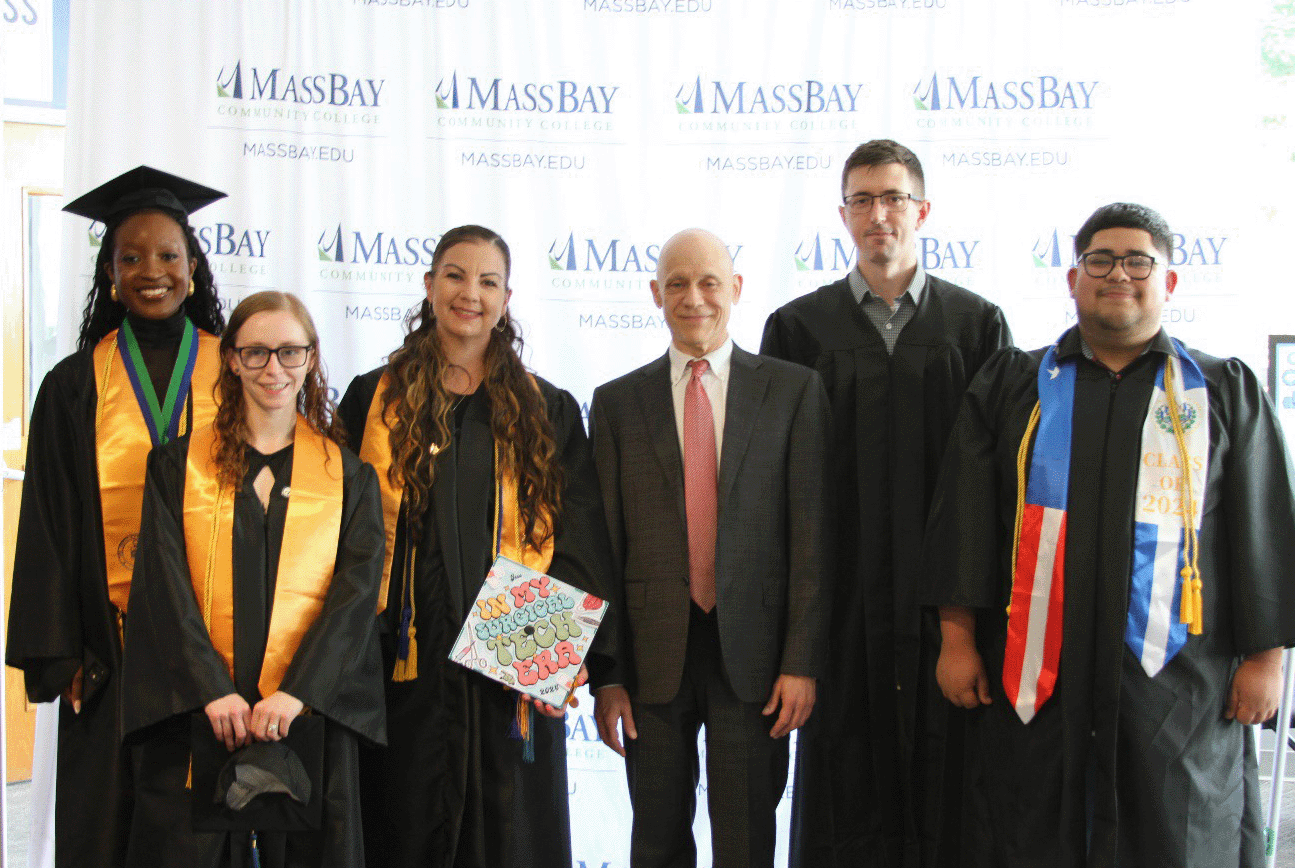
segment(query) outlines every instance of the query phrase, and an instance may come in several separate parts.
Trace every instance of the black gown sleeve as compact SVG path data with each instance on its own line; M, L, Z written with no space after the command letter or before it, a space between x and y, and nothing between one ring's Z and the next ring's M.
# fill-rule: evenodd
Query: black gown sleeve
M1209 388L1222 388L1229 418L1225 420L1230 442L1224 469L1223 507L1229 548L1233 623L1237 652L1245 654L1295 645L1295 520L1295 501L1290 456L1275 412L1256 375L1238 359L1223 361L1222 383Z
M992 310L991 314L985 317L984 334L982 345L982 358L977 361L982 362L986 360L999 350L1013 346L1013 338L1009 327L1001 309L995 306Z
M148 461L140 533L131 590L123 665L123 732L126 737L175 715L200 710L210 702L237 691L224 660L212 644L194 592L188 563L182 521L188 436L151 450Z
M337 417L341 420L347 436L347 445L354 453L359 454L368 413L378 382L385 367L354 377L338 405Z
M1003 604L1004 581L1010 586L1010 577L1005 575L1004 534L1013 532L1011 525L1005 526L1005 510L1015 510L1015 490L1004 489L1003 462L1010 459L1012 479L1019 438L1014 417L1021 405L1027 416L1034 403L1028 396L1037 365L1028 354L1009 348L991 357L973 380L964 397L946 449L932 502L925 538L923 575L926 583L918 599L929 605L991 609Z
M377 478L373 467L344 452L345 479L343 513L334 572L320 616L305 634L279 688L311 708L374 743L385 744L385 711L381 657L377 634L376 602L383 564L384 532Z
M97 508L98 496L87 487L97 484L92 438L87 452L84 431L88 415L93 438L93 397L78 394L86 384L78 382L93 371L76 372L76 357L65 360L44 378L34 403L29 428L25 472L18 523L8 626L6 664L23 670L28 698L35 703L53 700L68 686L88 650L83 640L81 584L99 575L94 564L83 562L102 543L94 528L84 525L84 505L90 497Z
M801 329L797 329L793 322L794 316L787 307L776 310L767 318L759 350L760 354L777 358L811 367L814 366L818 343Z
M556 578L608 601L610 613L615 610L617 590L614 581L603 506L591 450L578 404L570 393L548 386L544 393L548 415L553 426L558 458L563 474L561 511L554 547L554 556L549 572ZM607 617L599 628L586 663L594 680L594 673L603 674L610 668L619 639L617 618Z

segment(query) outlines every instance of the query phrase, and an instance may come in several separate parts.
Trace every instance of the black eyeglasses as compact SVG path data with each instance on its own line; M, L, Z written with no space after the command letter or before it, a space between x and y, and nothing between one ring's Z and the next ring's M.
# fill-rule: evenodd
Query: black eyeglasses
M842 200L846 208L851 214L858 215L869 213L872 209L874 201L880 201L885 212L900 212L905 210L909 201L920 203L925 201L908 193L889 192L878 195L863 193L857 193L846 197Z
M1139 280L1149 277L1153 270L1156 262L1154 257L1144 254L1128 254L1119 256L1106 252L1098 251L1082 254L1079 258L1087 275L1094 278L1102 278L1110 274L1117 263L1122 263L1124 273L1131 279Z
M271 354L277 355L280 366L284 368L299 368L307 363L310 351L313 349L313 345L297 346L286 345L273 349L261 346L250 346L234 348L242 364L249 369L261 369L267 365Z

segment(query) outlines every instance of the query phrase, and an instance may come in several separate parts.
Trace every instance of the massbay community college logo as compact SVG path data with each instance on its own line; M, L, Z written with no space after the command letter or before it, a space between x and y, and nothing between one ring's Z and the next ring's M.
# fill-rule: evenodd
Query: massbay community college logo
M1070 267L1076 263L1072 253L1074 236L1062 236L1059 229L1054 228L1050 235L1043 235L1035 241L1032 250L1033 265L1037 268L1049 268ZM1067 240L1064 249L1062 241L1063 237Z
M617 85L581 82L566 79L541 81L512 81L497 77L481 77L461 73L457 69L438 81L435 90L435 106L441 110L464 110L550 114L611 114L614 110L614 101L621 88Z
M991 79L982 75L943 75L934 71L930 76L919 79L912 92L914 108L920 111L937 112L955 110L1022 111L1087 111L1093 109L1094 98L1101 82L1097 80L1071 80L1048 74L1019 79Z
M826 272L837 273L846 272L855 265L856 253L852 240L838 236L824 235L820 232L798 244L793 253L793 262L797 272ZM923 268L929 271L945 269L972 269L975 265L975 260L981 241L977 239L950 240L927 236L917 238L918 256Z
M1172 233L1168 267L1198 267L1213 268L1223 265L1223 251L1229 239L1227 235L1205 235L1190 233ZM1077 264L1077 259L1073 253L1074 235L1062 234L1059 229L1054 228L1051 233L1040 236L1035 242L1031 251L1034 268L1068 268Z
M548 264L551 271L631 273L655 273L660 249L660 243L637 242L622 238L613 238L576 237L572 231L566 239L554 239L548 250Z
M550 271L634 273L655 274L660 252L660 243L639 241L615 237L576 236L574 232L570 232L566 239L558 238L553 241L548 250L547 259ZM727 244L727 249L735 265L744 245L740 244Z
M318 237L316 248L317 260L326 263L371 266L418 266L424 268L429 267L439 236L422 236L414 234L346 228L341 223L324 230Z
M217 97L229 100L328 106L343 108L380 108L386 79L335 71L294 71L279 67L244 66L241 58L231 66L222 67L217 76Z
M861 82L836 82L805 79L766 82L705 80L699 75L677 89L674 96L675 111L681 115L759 115L853 113L860 108L861 100L867 93L866 84Z
M272 229L248 227L225 222L217 222L210 224L200 224L193 227L199 246L211 262L213 273L244 273L223 264L221 260L233 258L265 261ZM88 241L92 249L100 249L105 228L103 224L94 222L88 231Z

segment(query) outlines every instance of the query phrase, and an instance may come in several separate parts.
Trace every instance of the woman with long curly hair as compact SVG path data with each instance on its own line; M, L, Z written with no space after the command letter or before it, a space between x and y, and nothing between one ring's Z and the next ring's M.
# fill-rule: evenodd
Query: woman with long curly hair
M56 866L121 866L130 825L133 793L128 755L122 747L119 716L121 646L140 520L146 459L149 449L213 419L212 388L220 368L217 344L224 322L210 270L187 215L225 194L149 167L139 167L78 198L64 209L105 225L75 353L59 362L43 379L32 409L14 568L6 663L23 670L29 699L38 703L60 698L54 844Z
M427 297L410 315L404 341L383 367L355 379L339 406L350 440L379 473L387 538L388 601L383 628L389 746L364 757L366 851L370 862L393 868L571 866L563 710L528 701L448 659L452 643L496 555L502 554L605 598L610 570L604 519L580 409L572 396L527 371L521 360L522 340L508 311L510 256L502 237L481 226L461 226L444 234L434 251ZM600 661L596 642L589 665Z
M376 614L383 545L379 491L375 471L329 437L333 425L313 320L295 295L261 291L235 308L220 346L223 365L217 387L218 410L214 423L153 451L149 459L138 562L130 603L135 623L126 634L123 727L127 742L139 744L139 792L127 864L142 866L364 866L358 782L358 742L385 740ZM288 792L263 796L243 808L225 774L277 773ZM293 758L302 763L310 791L292 787ZM322 750L322 774L308 771ZM299 808L317 820L297 818Z

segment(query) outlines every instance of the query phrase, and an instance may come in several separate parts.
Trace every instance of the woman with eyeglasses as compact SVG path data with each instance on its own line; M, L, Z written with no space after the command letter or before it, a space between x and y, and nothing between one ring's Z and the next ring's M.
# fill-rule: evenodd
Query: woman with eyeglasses
M235 308L220 346L222 362L215 422L150 454L140 542L124 658L124 733L139 749L138 797L127 864L143 866L363 866L358 790L358 743L386 740L375 614L384 547L378 484L373 470L331 439L333 424L313 321L301 302L291 294L261 291Z
M388 868L524 868L569 868L571 860L563 710L522 700L519 695L449 660L451 646L496 554L503 554L605 599L610 570L604 519L580 408L570 394L527 372L520 359L522 341L508 310L510 253L501 236L484 227L468 225L445 232L434 251L427 296L407 321L408 334L385 366L355 379L338 409L361 456L375 465L383 491L390 591L382 629L390 746L365 757L365 831L368 862Z
M121 745L119 700L122 632L129 620L126 613L138 534L147 451L213 419L212 389L220 368L217 344L224 322L211 271L188 216L226 194L143 165L109 181L63 208L104 227L75 352L55 365L44 378L32 407L9 612L6 663L23 671L27 695L32 702L59 701L53 847L57 867L122 865L131 821L133 790L128 752Z

